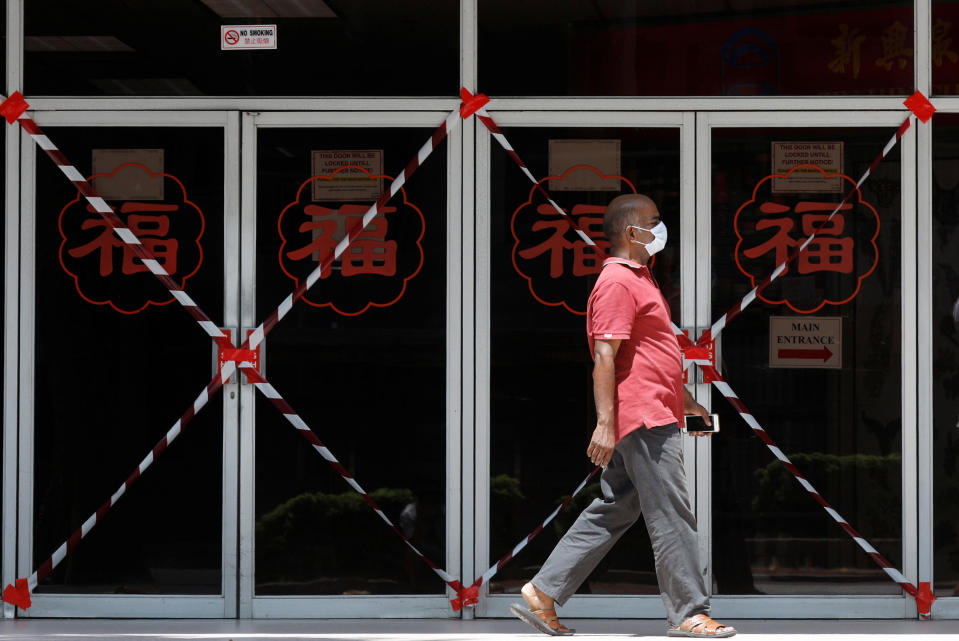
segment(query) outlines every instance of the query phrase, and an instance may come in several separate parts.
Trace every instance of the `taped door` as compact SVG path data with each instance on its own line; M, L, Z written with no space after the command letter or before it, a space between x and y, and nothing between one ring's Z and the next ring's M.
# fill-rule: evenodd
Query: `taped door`
M458 222L449 203L460 200L449 159L456 137L443 141L300 300L268 336L263 357L266 377L352 478L350 482L304 440L267 399L245 388L244 457L242 501L244 535L241 615L259 617L452 616L445 583L374 512L352 485L363 488L404 535L438 566L458 576L458 458L450 458L458 449L458 316ZM429 138L448 113L356 114L263 114L247 116L243 124L251 189L243 206L251 287L244 289L243 327L250 329L265 318L328 257Z
M699 240L708 259L701 264L698 281L712 293L698 302L697 322L704 329L740 301L814 231L818 234L794 263L721 331L719 343L720 371L729 386L724 393L736 395L814 489L896 569L916 585L915 367L909 355L915 346L915 272L914 131L908 132L841 207L836 209L893 135L905 114L800 114L772 117L737 114L704 116L700 124ZM720 415L724 431L702 446L711 450L699 470L710 498L711 568L716 612L725 616L769 616L766 595L789 595L789 601L776 600L778 615L800 617L813 610L820 616L915 616L915 602L870 558L760 440L721 394L712 394L712 406Z
M34 591L33 606L21 616L230 616L235 610L235 455L236 393L213 398L192 421L184 416L212 379L210 338L136 257L28 136L22 138L21 279L21 386L18 578L54 564ZM35 118L53 142L114 209L121 220L207 315L227 324L235 309L236 274L229 260L237 250L236 181L236 117L225 114L126 114L117 112L54 114L39 112ZM179 424L178 441L164 451L153 446ZM78 546L59 547L75 530L85 535Z
M585 452L595 423L592 395L591 362L585 335L585 304L603 261L565 222L498 143L481 128L478 133L477 312L476 524L475 575L479 576L533 532L592 469ZM508 140L547 193L605 251L601 219L609 200L623 193L644 193L654 199L669 230L668 246L656 256L653 271L668 302L675 324L692 319L694 246L691 118L684 115L536 114L492 112ZM564 616L663 616L648 537L641 519L619 542L563 609ZM478 616L511 616L507 608L524 582L530 579L580 511L600 493L596 478L558 517L484 586L477 612ZM691 439L685 440L687 471L691 476L694 461Z

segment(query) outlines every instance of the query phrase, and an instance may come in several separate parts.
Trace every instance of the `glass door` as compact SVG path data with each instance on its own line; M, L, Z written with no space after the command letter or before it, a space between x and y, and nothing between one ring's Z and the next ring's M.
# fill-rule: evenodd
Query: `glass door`
M479 576L539 526L543 519L582 481L592 467L585 453L595 421L591 382L591 363L585 335L585 304L604 259L575 234L498 143L477 122L476 323L476 424L473 453L476 461L475 518L474 576ZM668 246L656 256L653 271L668 302L675 324L692 323L695 297L693 115L671 114L492 112L508 140L546 192L606 254L601 219L610 200L623 193L643 193L654 199L669 230ZM563 608L561 616L663 616L648 536L640 518ZM563 512L484 587L476 616L511 616L507 609L582 509L600 493L597 478ZM691 437L685 443L685 463L694 489L695 445Z
M32 140L21 133L21 275L18 578L52 562L56 565L34 590L32 607L19 615L70 617L224 617L236 613L236 392L230 384L190 421L189 412L212 378L211 340L122 242ZM173 278L211 318L228 326L236 324L238 201L238 115L222 113L37 112L34 117L48 135ZM83 541L63 557L61 545L82 528ZM179 432L166 450L152 448L178 426ZM109 511L102 506L123 496Z
M261 359L264 375L355 480L349 483L298 433L266 397L243 385L241 520L241 617L453 617L446 584L393 533L350 484L361 486L403 534L437 565L459 575L459 286L459 132L437 147L395 195L267 337ZM242 320L243 331L256 328L332 251L447 117L445 112L356 113L246 114L243 120L244 141L243 250L245 254Z
M721 375L759 423L827 502L887 559L915 584L917 551L915 362L911 355L916 344L914 130L907 133L831 220L826 220L891 138L905 115L900 113L706 114L698 119L698 280L705 294L697 302L697 325L704 329L737 303L815 229L819 233L804 253L721 332L718 344ZM769 616L802 617L809 611L828 617L915 617L915 605L794 478L725 399L714 391L711 405L720 415L723 432L704 446L711 452L700 459L699 475L711 503L707 526L711 534L711 577L717 615L737 617Z

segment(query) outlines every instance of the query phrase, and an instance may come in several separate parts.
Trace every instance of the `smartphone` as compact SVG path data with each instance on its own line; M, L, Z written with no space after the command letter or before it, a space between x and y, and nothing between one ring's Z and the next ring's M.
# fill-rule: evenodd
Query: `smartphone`
M686 415L684 431L689 432L719 432L719 415L710 413L711 425L707 425L703 417L696 415Z

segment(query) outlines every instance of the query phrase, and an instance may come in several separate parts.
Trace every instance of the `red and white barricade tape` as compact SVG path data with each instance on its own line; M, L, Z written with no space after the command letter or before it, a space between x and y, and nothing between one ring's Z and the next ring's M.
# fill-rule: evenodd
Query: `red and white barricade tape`
M344 237L327 257L280 304L250 335L244 342L240 349L255 349L292 308L320 278L343 253L370 222L381 212L388 201L399 191L406 181L448 134L458 126L462 120L469 117L475 110L472 105L464 102L460 109L452 111L421 148L417 154L364 214L361 221L349 229ZM472 97L475 102L479 98L489 100L483 97Z
M15 92L0 104L0 114L11 124L18 123L24 130L59 168L69 181L77 187L78 191L111 228L119 239L128 246L131 250L210 337L225 349L234 347L226 335L176 282L139 239L122 221L92 186L43 131L35 121L25 113L29 106L19 92Z
M926 123L936 110L919 91L904 102L911 112L856 184L831 213L796 250L761 283L743 298L741 302L721 318L694 343L673 323L673 327L684 355L684 369L695 363L703 370L705 380L714 384L740 414L746 422L760 437L770 450L827 512L884 571L911 596L915 597L921 616L928 616L933 597L928 584L924 583L917 589L838 514L813 487L778 447L736 396L703 352L703 348L711 344L728 321L737 315L762 291L785 271L786 266L803 252L821 230L865 181L880 162L895 146L916 117ZM485 109L479 109L476 115L497 141L557 212L562 215L572 229L602 257L603 253L595 243L556 202L552 200L510 144L501 130ZM491 577L502 565L496 565L486 573ZM477 587L488 580L485 573L477 583ZM508 561L511 555L503 558ZM522 549L524 542L517 549Z
M464 587L458 579L443 569L419 550L410 540L390 519L319 438L302 418L267 380L248 363L241 363L240 367L254 385L290 423L297 431L333 468L353 490L357 492L374 511L407 546L422 560L448 585L456 592L457 597L450 601L454 611L477 604L479 587L487 582L549 524L587 484L600 468L594 468L572 493L535 529L469 587Z
M484 108L489 99L481 94L473 96L464 88L461 92L463 103L459 111L451 113L414 158L362 218L362 223L353 227L327 258L257 328L238 350L232 349L226 363L193 404L143 460L117 492L98 510L28 578L18 580L4 591L3 600L25 608L30 606L30 593L82 539L177 436L185 426L220 388L249 349L255 349L276 325L319 279L322 272L330 267L443 139L460 121L475 113L514 161L576 233L602 256L602 251L549 196L531 173ZM276 391L248 361L238 365L256 386L314 448L371 507L403 541L458 594L452 603L454 610L477 603L480 586L486 583L548 525L600 469L595 467L567 499L536 528L470 586L466 587L418 550L395 525ZM175 283L139 241L33 122L23 114L27 107L19 93L0 104L0 113L11 122L19 121L114 230L132 249L218 344L230 340ZM778 448L708 362L693 360L714 377L713 381L777 457L830 514L887 573L919 602L924 596L896 570L823 499ZM909 126L911 115L857 184L856 190ZM767 280L765 287L811 242L815 232ZM756 288L746 302L723 317L719 330L763 289ZM679 331L680 343L686 347L696 347ZM834 211L830 218L852 194L854 189ZM710 339L705 333L699 342Z
M904 102L910 113L859 179L856 184L844 197L826 219L822 221L800 245L789 253L785 260L776 266L774 270L722 316L699 338L698 344L702 345L716 338L730 321L737 316L780 276L785 272L788 265L797 259L813 240L819 231L825 228L836 214L857 191L875 169L897 144L916 118L925 124L935 112L935 108L921 92L917 91Z
M540 533L544 530L546 526L556 518L561 511L567 507L572 500L602 468L596 465L564 501L558 506L529 534L522 539L505 555L495 563L469 586L463 590L461 599L452 601L454 611L464 606L472 606L477 604L481 586L488 583L499 571L517 555Z
M400 174L364 215L360 224L355 225L327 258L268 318L244 343L240 349L236 349L228 337L172 280L169 275L76 169L25 113L28 105L17 91L0 105L0 114L11 123L19 122L108 223L116 233L141 259L214 340L224 348L225 362L191 407L174 425L164 438L150 451L124 485L29 577L16 580L15 585L8 585L3 592L3 600L24 609L30 607L32 591L65 557L119 499L130 485L163 453L184 427L233 374L239 364L247 373L256 372L251 363L245 361L250 351L263 342L266 335L319 278L322 270L327 269L347 248L434 149L463 119L467 118L490 99L483 96L472 97L449 115Z
M696 361L696 363L744 421L758 436L777 459L781 462L797 481L829 515L882 570L907 593L916 599L919 614L924 617L930 616L931 604L934 600L929 583L920 583L919 588L914 585L884 557L829 504L777 445L717 370L707 361ZM679 331L677 337L682 348L693 347L693 343L685 334Z
M57 566L105 516L108 511L119 501L133 484L166 450L169 446L182 432L195 416L221 388L224 381L229 378L236 366L234 362L227 362L191 405L148 453L115 492L64 542L27 578L16 579L15 585L7 585L2 596L3 601L24 609L31 607L31 594L40 582L46 578Z
M250 381L291 424L296 430L334 469L351 488L358 493L373 510L414 553L421 559L446 583L455 591L462 591L462 586L457 578L447 572L418 549L412 542L389 518L375 501L363 488L289 404L269 382L249 363L241 363L239 366Z

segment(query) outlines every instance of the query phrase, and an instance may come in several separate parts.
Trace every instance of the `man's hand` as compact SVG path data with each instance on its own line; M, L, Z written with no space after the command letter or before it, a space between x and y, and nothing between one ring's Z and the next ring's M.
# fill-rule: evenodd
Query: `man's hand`
M687 389L683 386L684 400L684 412L688 415L697 415L703 417L706 425L711 425L711 419L707 410L694 399ZM687 433L694 436L711 436L713 432L691 431Z
M593 464L603 467L607 466L611 459L615 446L615 438L613 429L598 424L594 430L589 446L588 445L587 454Z

